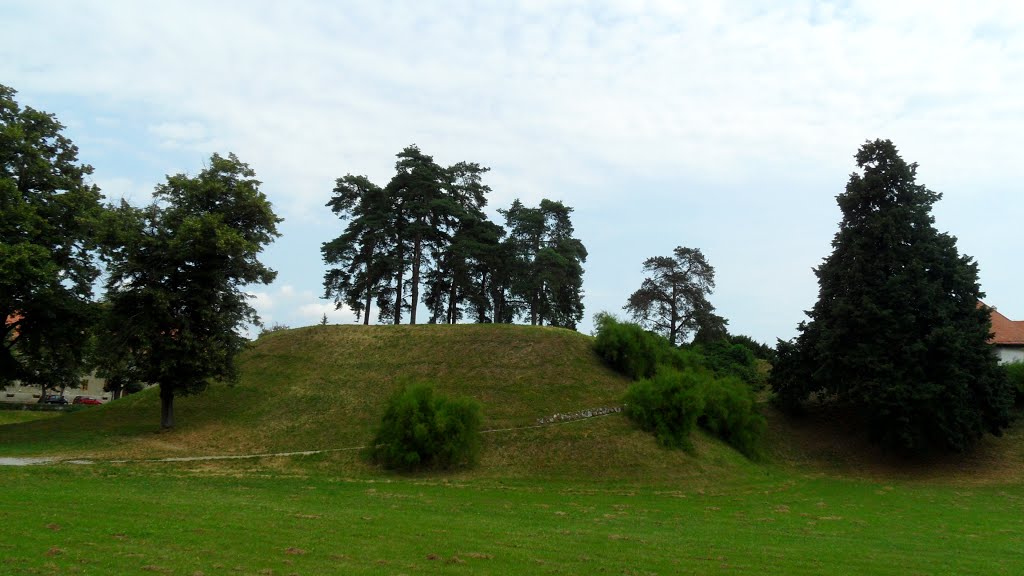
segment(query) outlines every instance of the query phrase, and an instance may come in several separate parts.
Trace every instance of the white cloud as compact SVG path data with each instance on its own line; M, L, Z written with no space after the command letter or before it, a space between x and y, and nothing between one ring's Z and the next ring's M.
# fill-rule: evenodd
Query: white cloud
M208 139L206 127L201 123L194 121L187 122L165 122L148 127L150 132L158 138L161 146L173 148L193 148L204 151L212 148L212 142Z
M123 199L134 205L138 206L148 204L152 199L153 185L140 183L130 178L120 177L114 177L110 178L95 178L93 183L99 187L107 202L117 202Z
M304 325L319 323L324 315L326 315L329 323L336 324L350 324L356 321L355 317L352 311L344 306L341 310L335 309L334 303L324 302L309 302L298 307L298 317L305 321Z
M272 309L274 305L274 298L266 292L257 291L249 293L251 304L261 314Z
M414 141L444 164L468 159L491 166L492 206L556 197L577 208L577 229L630 228L632 240L592 252L587 282L639 269L640 260L659 251L651 235L671 225L667 247L716 241L713 226L733 247L721 255L740 287L754 285L763 263L743 247L755 244L777 247L777 255L803 271L819 261L836 217L833 196L842 190L856 147L867 138L892 137L907 159L921 163L921 180L959 207L982 201L1003 207L979 221L965 219L963 210L952 210L945 222L960 238L985 252L987 245L1016 239L988 236L990 230L1014 230L1023 202L1007 189L1024 176L1016 156L1024 119L1018 100L1024 86L1024 12L1019 2L900 4L886 0L729 4L618 0L605 2L454 4L442 11L423 3L81 3L25 2L4 8L9 24L0 43L0 77L22 90L147 108L153 141L173 149L234 152L255 168L277 210L316 229L335 220L324 208L334 179L348 172L367 175L382 185L392 175L395 152ZM742 305L773 310L762 339L790 330L810 302L774 307L762 293L805 294L807 276L777 278L777 291L749 291ZM323 269L281 270L289 294L310 306ZM588 311L618 307L624 299L596 286L591 292L609 296L588 303ZM95 160L97 175L112 190L133 186ZM586 222L587 213L611 213L615 220ZM981 254L997 266L1011 267L995 251ZM35 42L43 29L54 42ZM300 249L317 251L317 241Z

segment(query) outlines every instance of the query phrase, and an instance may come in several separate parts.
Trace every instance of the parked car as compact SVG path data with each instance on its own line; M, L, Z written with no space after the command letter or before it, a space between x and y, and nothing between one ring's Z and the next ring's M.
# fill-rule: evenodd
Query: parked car
M82 396L76 396L73 400L72 404L95 405L99 405L103 403L100 400L92 397Z
M48 404L67 404L68 402L66 398L59 394L52 394L50 395L46 395L43 400L43 403Z

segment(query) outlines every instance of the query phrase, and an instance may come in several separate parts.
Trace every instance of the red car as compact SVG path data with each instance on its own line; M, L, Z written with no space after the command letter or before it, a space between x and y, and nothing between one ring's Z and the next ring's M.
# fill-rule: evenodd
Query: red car
M100 400L95 398L84 396L76 396L72 403L74 404L95 405L99 405L103 403Z

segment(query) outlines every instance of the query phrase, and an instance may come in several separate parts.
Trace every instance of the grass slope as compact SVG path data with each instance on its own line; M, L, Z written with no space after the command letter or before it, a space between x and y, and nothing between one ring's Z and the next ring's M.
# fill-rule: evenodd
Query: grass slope
M1018 425L1002 439L986 439L972 454L932 461L900 462L881 456L857 435L835 433L835 414L789 421L768 409L770 463L752 464L718 441L697 433L695 454L663 450L619 414L553 426L487 434L479 468L454 474L392 475L368 466L352 451L256 460L0 467L0 574L440 574L1015 574L1024 573L1024 431ZM406 378L434 378L444 392L471 395L482 401L489 429L531 425L539 416L617 403L628 383L602 366L591 351L589 337L566 331L513 326L313 327L267 335L243 356L241 385L212 387L205 395L180 401L178 431L157 434L158 398L147 392L104 406L32 422L20 416L0 421L0 455L101 453L111 457L291 450L366 443L386 397Z
M506 325L316 326L266 334L240 358L241 380L237 386L214 385L201 395L176 399L177 430L158 434L159 400L155 390L57 418L5 427L0 439L0 455L56 455L119 458L261 453L361 446L368 442L383 410L384 400L408 380L425 379L435 382L442 393L471 396L483 404L484 429L529 427L542 417L591 408L619 405L629 381L607 368L593 352L591 337L563 329ZM707 468L748 466L745 460L711 438L697 439L709 457L699 462L691 455L658 449L649 435L634 429L622 415L611 416L541 428L487 434L478 476L532 476L575 477L582 474L611 478L690 476ZM350 452L331 456L323 467L340 465L357 470L363 465Z

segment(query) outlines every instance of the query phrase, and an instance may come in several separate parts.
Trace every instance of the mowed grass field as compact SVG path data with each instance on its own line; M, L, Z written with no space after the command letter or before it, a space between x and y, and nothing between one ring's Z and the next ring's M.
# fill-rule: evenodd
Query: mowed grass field
M1020 574L1024 569L1024 489L1020 485L961 487L867 481L768 473L695 486L659 485L657 479L631 483L533 479L508 481L436 477L354 477L296 473L304 464L292 461L289 474L260 468L207 467L195 469L164 465L38 467L0 470L5 495L0 503L0 574L254 574L841 574Z
M159 404L152 390L106 405L40 419L0 410L0 456L89 457L94 463L0 468L0 574L163 574L196 575L437 574L1024 574L1024 430L1018 425L1002 438L988 438L968 455L908 462L879 455L857 435L834 432L835 416L792 422L769 410L768 461L753 463L713 438L697 432L693 453L663 450L620 414L536 428L537 417L620 403L628 382L605 368L590 350L591 338L564 330L508 326L308 327L267 335L241 358L242 382L179 401L177 430L158 433ZM410 378L431 379L442 392L473 396L483 403L485 433L481 463L471 470L398 476L367 464L354 449L302 456L184 462L148 462L152 458L358 447L368 442L385 398Z

